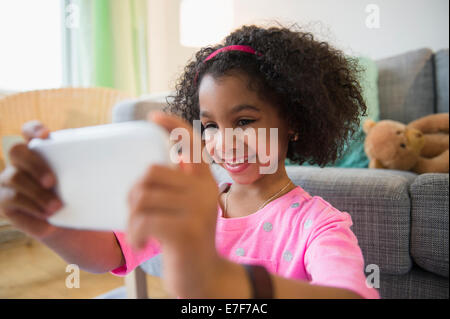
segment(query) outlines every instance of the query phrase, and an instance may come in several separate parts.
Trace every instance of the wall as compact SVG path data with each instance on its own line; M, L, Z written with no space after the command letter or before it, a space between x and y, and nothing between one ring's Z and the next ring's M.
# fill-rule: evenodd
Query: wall
M436 50L449 47L449 0L443 0L317 0L232 0L234 8L234 28L244 24L254 23L267 25L275 20L285 24L296 22L315 34L318 39L327 41L349 54L364 55L377 59L390 56L423 47L427 47ZM175 81L186 63L193 55L197 49L182 47L179 41L179 14L180 0L149 0L150 84L150 93L167 91L173 89ZM368 4L375 4L379 7L380 28L367 28L366 19L371 14L365 11Z
M148 6L149 14L148 29L149 27L149 68L150 75L149 84L149 93L165 92L174 88L176 80L181 73L186 63L193 55L196 52L196 48L189 48L181 46L179 38L179 12L180 0L149 0Z
M423 47L428 47L435 50L449 47L449 0L338 0L282 0L278 1L268 0L235 0L234 5L234 26L258 22L266 23L271 19L276 19L283 23L293 22L308 26L309 30L317 34L321 39L328 40L336 46L348 53L363 54L376 59L390 56ZM366 19L371 14L365 11L368 4L376 4L379 9L379 28L366 28Z

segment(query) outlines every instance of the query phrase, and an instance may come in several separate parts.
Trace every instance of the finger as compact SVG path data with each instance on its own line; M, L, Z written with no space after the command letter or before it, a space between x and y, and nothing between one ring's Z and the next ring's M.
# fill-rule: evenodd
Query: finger
M22 126L22 134L27 142L34 138L41 138L43 139L48 137L50 132L48 128L47 128L40 122L36 120L31 121L27 122Z
M3 209L5 210L0 209L0 215L2 214L17 228L31 235L44 236L51 230L49 223L45 220L36 218L30 215L25 213L18 210L10 209Z
M169 214L175 214L180 212L183 208L180 203L184 202L181 194L165 189L157 188L144 188L140 187L132 191L130 195L130 200L129 202L131 214L133 214L136 212L143 212L147 214L157 213L163 211Z
M44 159L37 153L32 150L30 150L26 144L15 144L11 149L9 153L11 161L11 163L19 169L23 170L29 174L45 188L49 188L53 187L56 183L56 177Z
M140 213L136 214L130 218L127 233L127 240L132 246L138 249L142 249L145 245L150 237L158 238L162 242L164 242L166 237L176 229L181 226L180 221L172 216L167 214L163 211L160 211L150 216L144 213Z
M199 132L194 132L192 125L182 118L178 116L165 113L161 111L151 111L148 116L149 120L164 127L169 133L176 128L180 128L184 129L188 132L189 138L182 140L181 146L183 151L182 158L183 164L181 165L182 169L188 172L196 174L203 174L209 172L209 165L203 161L201 154L201 146L202 144ZM199 148L194 147L194 143L200 146ZM198 152L197 156L195 156L194 152ZM186 150L190 150L190 152L184 151Z
M41 219L46 219L51 215L41 209L41 207L32 200L20 193L15 190L4 187L0 187L0 207L5 210L18 210L28 214L36 218Z
M130 217L128 228L126 233L127 241L130 245L136 249L143 249L146 242L152 232L148 223L148 219L145 215L141 214L137 214Z
M178 167L170 167L163 165L153 164L149 166L144 175L141 179L142 184L146 186L162 186L170 188L179 189L186 187L186 177L183 171Z
M23 194L35 202L44 210L48 213L54 213L62 207L62 202L58 198L56 194L51 191L45 189L40 185L29 175L23 171L19 170L13 166L8 166L0 175L0 185L8 187L14 189Z

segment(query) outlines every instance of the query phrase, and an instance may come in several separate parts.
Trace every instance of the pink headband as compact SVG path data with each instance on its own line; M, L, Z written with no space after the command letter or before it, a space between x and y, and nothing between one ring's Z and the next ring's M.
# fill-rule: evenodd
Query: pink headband
M257 56L262 56L262 54L258 52L255 51L252 47L245 45L232 45L224 47L223 47L211 53L203 62L203 63L213 58L218 54L222 52L231 51L238 51L259 55ZM194 79L194 82L196 85L198 76L198 71Z
M232 45L224 47L223 47L215 51L208 56L204 61L205 62L213 58L218 54L222 52L229 51L240 51L249 53L254 54L256 54L260 56L262 55L261 53L257 53L252 47L245 45Z

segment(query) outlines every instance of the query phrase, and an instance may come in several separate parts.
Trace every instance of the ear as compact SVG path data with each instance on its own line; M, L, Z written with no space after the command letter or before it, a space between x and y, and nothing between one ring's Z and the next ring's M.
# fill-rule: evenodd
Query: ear
M291 129L291 130L288 131L289 142L290 141L294 141L294 142L298 140L299 136L299 134L295 132L295 131Z
M363 130L367 135L371 129L376 125L376 122L370 119L367 119L363 124Z

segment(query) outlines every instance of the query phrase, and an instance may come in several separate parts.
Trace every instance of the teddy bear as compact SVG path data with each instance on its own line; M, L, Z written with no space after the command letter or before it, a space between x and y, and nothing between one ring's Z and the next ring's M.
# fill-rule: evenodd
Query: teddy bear
M426 116L418 119L406 125L397 121L389 120L383 120L378 122L368 119L363 124L363 129L366 134L364 149L370 161L369 168L381 168L412 171L418 174L429 173L449 173L449 113L439 113Z

